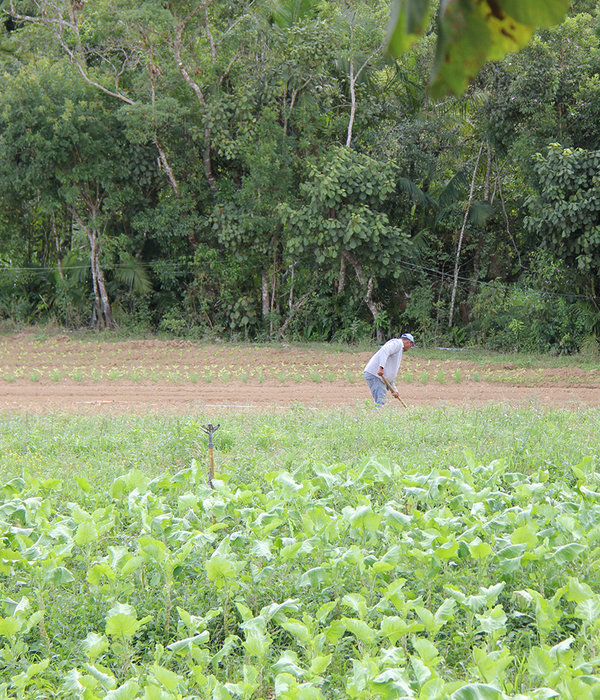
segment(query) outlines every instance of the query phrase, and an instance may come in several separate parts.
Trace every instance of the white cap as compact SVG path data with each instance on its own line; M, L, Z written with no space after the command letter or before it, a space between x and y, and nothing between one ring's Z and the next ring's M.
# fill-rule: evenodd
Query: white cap
M409 333L404 333L401 335L401 339L402 338L408 339L411 343L413 345L415 345L415 341L413 335Z

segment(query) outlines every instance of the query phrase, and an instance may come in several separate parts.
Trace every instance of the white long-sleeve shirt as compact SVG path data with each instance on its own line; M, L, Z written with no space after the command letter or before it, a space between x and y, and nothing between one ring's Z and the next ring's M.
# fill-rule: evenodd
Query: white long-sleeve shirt
M394 338L389 340L383 345L379 349L370 359L365 366L364 371L376 375L380 366L384 368L384 375L396 391L395 381L402 359L404 346L402 340L398 338Z

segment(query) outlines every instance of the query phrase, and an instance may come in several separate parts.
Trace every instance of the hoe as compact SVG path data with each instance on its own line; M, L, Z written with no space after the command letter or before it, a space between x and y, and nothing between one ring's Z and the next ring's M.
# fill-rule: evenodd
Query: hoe
M394 390L392 386L385 376L381 375L382 380L383 380L387 387L392 393L393 395L394 391ZM403 404L404 408L408 408L406 404L400 396L398 394L398 400Z

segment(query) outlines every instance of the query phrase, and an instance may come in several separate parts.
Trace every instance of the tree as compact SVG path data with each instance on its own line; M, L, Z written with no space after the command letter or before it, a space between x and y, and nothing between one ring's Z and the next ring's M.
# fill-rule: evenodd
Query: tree
M164 22L166 13L160 4L146 2L141 5L126 0L108 0L87 10L84 2L77 3L70 0L33 0L27 3L20 0L9 0L10 18L21 24L45 27L69 60L82 79L91 86L122 103L133 107L147 104L151 105L151 118L145 122L145 131L155 146L161 167L174 191L178 192L179 186L162 141L170 119L167 109L157 104L156 79L160 72L152 29L153 23ZM135 79L143 70L147 70L148 82Z
M556 143L550 145L546 153L537 155L534 164L537 192L529 201L530 213L524 222L542 246L549 246L569 266L576 268L587 285L592 297L596 296L595 281L600 271L600 151L587 151L583 149L569 149Z
M378 277L398 277L400 270L399 259L410 246L408 236L391 222L387 211L393 198L398 195L399 174L391 164L381 164L368 156L344 147L338 147L331 151L321 168L312 168L311 177L300 187L301 199L297 206L282 204L280 210L287 240L287 250L292 255L310 257L318 267L337 263L339 270L337 285L338 294L343 291L346 283L346 270L348 263L353 268L363 293L364 300L372 314L379 340L383 338L379 316L383 308L374 295Z
M98 328L112 327L114 323L102 259L107 231L121 218L124 208L136 200L132 190L138 185L133 171L141 165L152 168L152 162L139 163L135 150L126 140L112 103L105 95L81 82L72 82L65 64L47 62L38 62L35 69L29 66L13 78L7 78L8 89L1 97L0 136L0 181L24 200L38 198L40 209L49 216L58 216L67 211L75 228L82 232L87 240L95 303L93 311Z

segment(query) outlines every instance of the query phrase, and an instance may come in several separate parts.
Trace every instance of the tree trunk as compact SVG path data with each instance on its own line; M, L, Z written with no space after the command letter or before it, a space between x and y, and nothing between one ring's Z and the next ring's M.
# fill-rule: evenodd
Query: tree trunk
M98 327L101 329L106 328L111 329L115 327L111 307L107 293L104 275L100 263L100 257L101 249L97 231L89 229L88 235L91 251L91 267L96 299Z
M476 177L484 144L482 143L479 150L474 169L472 178L467 206L463 220L458 242L455 262L453 286L452 291L448 327L452 327L455 301L458 278L460 255L465 230L473 198Z
M278 254L278 247L279 243L277 234L275 234L271 243L273 250L273 268L271 280L270 314L271 312L269 329L272 336L274 328L273 325L273 321L274 313L279 311L279 306L277 298L278 278L278 269L279 265Z
M101 247L100 240L100 236L97 230L85 224L83 220L75 208L72 208L72 213L80 225L85 230L90 246L90 262L95 300L96 324L99 329L113 329L115 325L112 314L112 311L106 287L104 274L100 264Z
M356 112L356 92L355 90L356 80L354 76L354 61L352 57L350 61L350 85L351 107L348 127L347 132L346 146L348 147L351 145L353 132L353 128Z
M262 314L263 320L267 320L266 319L269 313L269 273L268 268L264 268L262 272L262 282L261 286L262 296Z
M372 295L374 279L371 275L367 281L366 279L361 265L351 254L343 250L343 254L352 265L361 286L366 286L365 302L373 316L376 330L376 335L378 342L382 342L383 337L383 333L378 324L378 317L381 310L381 305L374 301Z
M57 256L57 262L60 279L64 281L64 273L62 265L62 255L60 247L60 243L57 229L55 216L56 215L52 214L52 225L53 233Z
M474 296L477 290L479 279L483 265L483 261L482 256L485 245L484 230L478 239L476 252L475 253L473 267L473 273L466 302L466 313L469 317ZM484 201L491 203L490 196L490 186L492 170L492 151L489 141L487 144L487 155L486 172L484 180Z
M340 269L339 273L337 293L340 294L344 291L346 278L346 260L345 251L342 251L340 262Z

